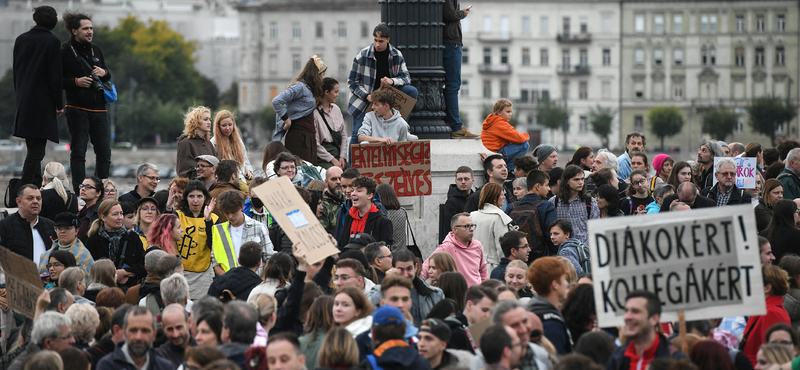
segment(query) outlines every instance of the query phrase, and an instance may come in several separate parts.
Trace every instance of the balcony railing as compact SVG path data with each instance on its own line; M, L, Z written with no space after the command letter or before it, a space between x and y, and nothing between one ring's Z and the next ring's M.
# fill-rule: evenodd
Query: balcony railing
M487 74L511 74L511 68L509 64L480 64L479 67L479 72Z
M563 65L557 65L557 73L560 75L586 75L590 74L590 67L585 65L577 65L573 66Z
M501 32L497 33L493 32L478 32L478 40L484 42L498 42L503 43L511 41L511 37L509 32Z
M564 43L587 43L591 42L591 34L587 33L568 34L562 33L558 33L556 39L557 37L557 42Z

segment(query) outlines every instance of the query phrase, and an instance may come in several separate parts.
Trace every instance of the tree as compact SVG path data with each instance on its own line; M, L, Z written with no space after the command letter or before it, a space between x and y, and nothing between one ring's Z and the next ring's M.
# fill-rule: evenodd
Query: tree
M125 123L117 126L117 136L137 144L151 140L159 133L166 142L178 137L183 128L183 111L182 104L176 101L164 101L142 91L138 91L133 97L127 91L119 95L117 116L118 121Z
M221 93L219 97L219 104L227 106L238 106L238 83L234 81L229 88Z
M651 126L651 130L656 136L660 138L662 151L664 147L664 139L678 134L682 129L684 124L684 120L678 108L673 106L668 106L664 107L655 107L650 109L648 116L649 121Z
M703 117L702 128L701 126L702 132L709 134L713 138L719 140L725 140L727 136L731 135L735 129L738 122L738 118L736 114L728 109L723 107L718 108L714 108L706 112Z
M267 105L259 111L257 119L262 123L262 126L265 132L269 133L273 133L276 127L276 113L273 106L270 104Z
M793 119L797 114L797 106L790 101L785 102L775 97L761 97L753 100L747 109L750 117L749 121L750 125L756 132L770 136L772 145L776 144L776 132L779 127Z
M536 113L536 120L538 124L552 130L555 130L561 128L563 129L571 114L570 110L564 105L560 104L556 101L550 101L549 99L545 99L539 106ZM552 134L555 131L551 131Z
M611 133L613 120L616 115L616 110L609 107L607 108L599 106L590 110L589 117L592 130L597 136L601 138L602 146L606 148L609 146L609 136Z
M201 92L201 96L200 98L204 106L209 107L212 111L216 111L220 104L219 90L215 82L204 75L200 75Z

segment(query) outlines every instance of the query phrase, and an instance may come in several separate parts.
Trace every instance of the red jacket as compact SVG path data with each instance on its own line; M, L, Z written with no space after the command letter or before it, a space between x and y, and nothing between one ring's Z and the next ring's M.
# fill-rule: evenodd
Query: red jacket
M481 139L484 146L489 150L493 152L497 152L503 147L510 143L517 144L521 144L529 140L530 136L526 133L520 133L510 124L504 119L498 115L494 114L489 114L483 123L481 134Z
M745 334L749 333L745 347L743 351L755 368L756 360L756 355L762 344L766 342L765 336L768 329L773 325L777 323L785 323L791 325L791 321L786 310L783 308L783 296L771 295L766 297L766 314L762 316L751 316L747 322L745 330Z

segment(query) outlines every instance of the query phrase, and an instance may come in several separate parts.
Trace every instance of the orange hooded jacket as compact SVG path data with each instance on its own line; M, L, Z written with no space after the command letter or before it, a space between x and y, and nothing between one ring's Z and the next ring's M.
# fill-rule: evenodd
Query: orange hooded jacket
M495 114L489 114L483 123L481 135L481 139L484 146L492 152L497 152L503 147L510 143L517 144L522 144L530 139L528 134L519 132L503 118Z

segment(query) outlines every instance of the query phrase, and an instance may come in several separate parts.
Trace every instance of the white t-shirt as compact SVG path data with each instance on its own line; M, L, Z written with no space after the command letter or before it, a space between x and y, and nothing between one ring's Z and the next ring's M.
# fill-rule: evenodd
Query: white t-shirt
M39 221L39 219L37 216L37 220L31 228L33 239L33 257L34 261L36 260L43 254L47 251L47 245L41 236L39 232L35 228ZM46 262L49 263L49 261Z
M238 258L240 249L242 242L244 223L239 226L235 227L229 224L229 230L231 238L232 246L234 251L234 255Z

